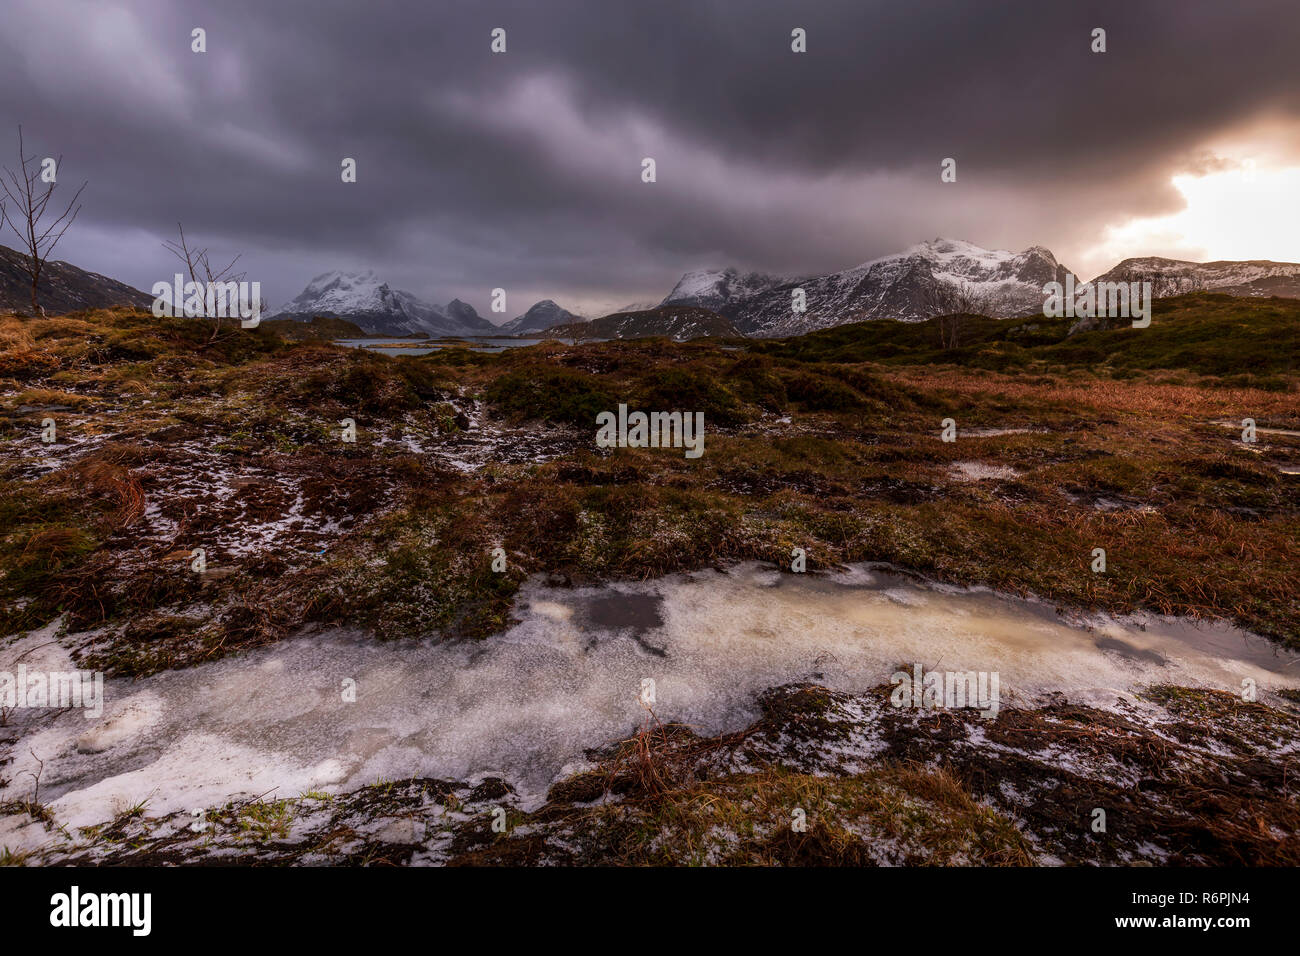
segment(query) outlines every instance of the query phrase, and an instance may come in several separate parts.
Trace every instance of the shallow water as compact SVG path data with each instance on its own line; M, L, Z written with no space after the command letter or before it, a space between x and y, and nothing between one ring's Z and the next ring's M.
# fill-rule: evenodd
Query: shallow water
M1255 430L1257 434L1288 437L1300 437L1300 431L1296 430L1281 429L1261 427L1257 426ZM1222 420L1213 420L1207 423L1234 430L1241 431L1242 427L1241 422Z
M864 568L828 575L793 575L747 566L581 590L526 585L518 604L519 623L487 641L462 643L381 643L344 630L300 638L249 654L143 680L106 682L104 718L18 712L28 730L13 748L0 800L30 798L36 754L43 762L41 796L62 822L77 826L98 823L146 799L151 814L218 806L237 796L295 796L310 789L351 789L383 779L426 776L466 780L499 774L518 786L527 807L541 801L550 782L583 766L583 751L627 736L646 718L638 699L644 677L655 680L658 718L684 721L705 735L739 729L758 716L754 697L769 686L810 679L840 690L862 690L886 681L900 668L999 672L1002 704L1030 703L1054 692L1103 706L1148 684L1165 682L1240 691L1242 678L1254 678L1262 691L1300 686L1299 658L1237 628L1156 618L1067 620L1042 603L938 585ZM0 670L12 670L20 654L29 668L69 669L66 652L50 633L35 633L0 650ZM356 681L356 702L343 701L344 679Z
M543 339L520 339L504 337L480 336L457 338L454 345L449 342L432 342L426 346L411 346L413 340L407 339L379 340L373 339L345 339L335 340L334 344L377 351L390 356L419 356L453 347L463 347L473 351L492 352L499 352L509 348L525 347L537 344L547 340Z

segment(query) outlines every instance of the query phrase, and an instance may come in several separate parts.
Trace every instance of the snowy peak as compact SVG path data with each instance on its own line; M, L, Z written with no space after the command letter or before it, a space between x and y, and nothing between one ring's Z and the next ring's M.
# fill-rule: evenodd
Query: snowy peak
M753 274L742 276L735 269L686 273L666 301L685 301L713 309L732 320L743 333L758 335L791 335L854 321L879 318L921 320L944 312L971 311L1008 316L1029 314L1042 308L1044 283L1064 280L1067 271L1047 248L1034 245L1021 252L986 249L964 240L937 238L841 272L797 280L784 280ZM794 290L803 289L806 310L794 311Z
M1041 276L1044 282L1053 280L1059 267L1057 260L1050 250L1042 246L1033 246L1019 253L1003 250L986 249L966 241L939 238L915 245L899 255L905 258L915 257L929 264L931 274L944 281L985 283L992 282L1034 282ZM887 257L876 262L886 262L899 257Z
M444 308L424 302L409 292L393 289L372 270L362 272L335 271L324 273L312 279L301 294L285 305L276 317L309 321L316 316L343 318L353 322L370 334L407 336L414 335L448 335L481 334L495 328L492 324L479 316L473 307L456 299Z
M1300 264L1264 260L1195 262L1157 257L1127 258L1093 282L1118 282L1151 281L1154 296L1158 297L1204 290L1249 297L1276 296L1300 298Z
M975 312L997 317L1017 317L1041 312L1046 283L1065 282L1070 273L1045 246L1033 245L1020 252L985 248L961 239L935 238L843 271L815 277L783 280L752 273L744 276L735 269L686 272L665 301L709 308L731 320L742 333L763 336L792 335L852 322L883 318L916 321L946 313ZM1198 263L1155 257L1127 259L1093 281L1152 281L1155 297L1205 290L1244 296L1283 296L1300 298L1300 264L1261 260ZM802 290L805 310L796 312L796 290Z
M301 294L287 304L284 311L316 311L342 314L393 307L397 300L392 291L373 271L357 272L334 271L321 274L312 279Z
M416 316L423 310L431 308L409 293L393 289L372 271L358 272L335 271L322 274L312 279L302 293L284 307L281 314L298 313L310 313L342 317L371 312L388 312L409 317Z
M722 270L699 270L686 272L660 305L687 305L710 309L716 309L738 299L762 293L776 287L786 280L768 275L754 272L743 275L733 267Z

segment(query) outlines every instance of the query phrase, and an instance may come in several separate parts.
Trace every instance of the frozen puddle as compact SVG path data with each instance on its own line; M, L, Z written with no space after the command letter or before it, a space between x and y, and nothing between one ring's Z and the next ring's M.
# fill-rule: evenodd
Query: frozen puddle
M978 427L962 429L958 432L959 437L998 437L1012 435L1047 433L1049 429L1024 427Z
M1287 437L1300 438L1300 430L1294 430L1259 427L1257 426L1255 430L1257 434ZM1232 421L1222 420L1211 420L1208 424L1241 431L1243 427L1241 423Z
M977 461L962 461L953 463L951 467L951 473L956 479L967 481L996 480L1012 480L1019 477L1021 473L1010 467L998 465L991 465Z
M64 825L99 824L146 800L150 815L220 806L234 798L342 789L415 776L467 780L498 774L517 786L525 807L541 803L549 783L582 767L584 750L628 736L645 718L638 700L644 678L654 679L659 719L684 721L704 735L739 729L758 717L754 696L770 686L810 679L838 690L862 690L887 681L899 667L999 672L1002 706L1031 703L1052 692L1103 706L1149 683L1166 682L1239 691L1243 678L1253 678L1262 692L1300 685L1298 658L1238 629L1163 619L1121 620L1101 616L1071 624L1040 603L936 585L860 568L842 574L797 576L745 564L725 574L713 571L599 588L565 589L530 583L519 596L520 623L484 643L381 643L344 630L301 638L260 651L140 681L106 681L103 717L89 720L82 711L15 711L0 732L0 800L28 800L40 772L40 797ZM71 668L50 628L0 648L0 668ZM22 840L9 818L0 819L0 846ZM356 681L355 702L344 702L343 687Z

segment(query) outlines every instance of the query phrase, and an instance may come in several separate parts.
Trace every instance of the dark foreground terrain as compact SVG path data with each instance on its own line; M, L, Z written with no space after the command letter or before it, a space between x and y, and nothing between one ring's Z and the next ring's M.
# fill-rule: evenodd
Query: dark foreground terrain
M1226 619L1289 648L1300 648L1300 302L1196 295L1158 301L1152 327L1066 334L1067 321L963 319L957 348L942 349L939 324L866 323L781 341L551 343L490 356L454 348L417 358L385 355L123 310L0 321L0 635L19 635L56 622L79 667L137 677L209 661L335 623L367 628L378 639L490 640L512 621L512 598L530 574L576 585L759 560L789 570L793 548L805 549L810 573L862 561L885 562L937 581L1037 596L1064 608ZM1239 688L1157 688L1105 710L1057 699L1036 708L1007 707L989 723L964 710L920 713L889 708L887 687L848 696L805 684L769 690L760 720L744 732L707 739L653 719L621 743L590 741L594 769L557 783L541 809L518 810L507 781L400 780L349 793L246 800L208 813L201 833L140 807L82 833L61 830L38 798L8 801L0 811L49 825L49 846L7 853L8 861L175 862L235 857L267 862L646 863L937 863L1166 862L1200 864L1299 863L1296 701L1278 693L1243 702ZM705 413L705 451L596 448L594 416L618 407ZM25 737L0 719L0 780ZM1106 833L1089 828L1093 808L1110 807ZM807 807L807 830L789 827L791 807ZM494 807L506 809L506 833L489 828ZM1106 573L1091 570L1096 547L1107 551ZM1257 441L1241 441L1245 418L1257 423ZM57 440L41 442L42 422L54 420ZM356 442L341 440L343 419L355 422ZM958 440L939 439L949 417Z

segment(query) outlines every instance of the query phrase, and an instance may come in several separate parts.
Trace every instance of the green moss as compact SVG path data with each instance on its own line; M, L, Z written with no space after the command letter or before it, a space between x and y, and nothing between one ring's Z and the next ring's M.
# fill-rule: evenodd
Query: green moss
M671 366L655 368L637 377L632 407L647 410L703 412L707 423L724 426L738 424L755 416L755 410L746 407L720 379L705 369L697 366Z
M485 391L485 399L504 415L518 419L540 419L552 421L593 425L598 414L616 407L617 401L603 383L592 376L565 368L531 364L497 377Z

